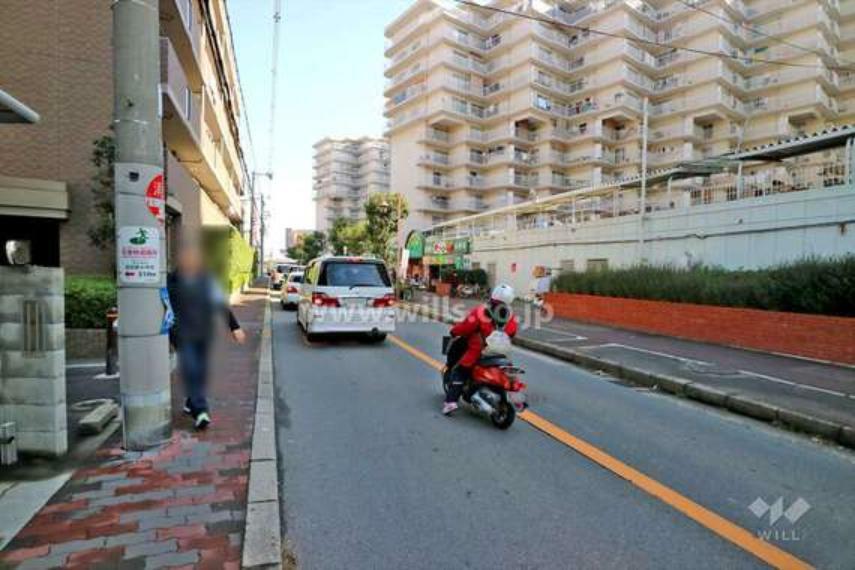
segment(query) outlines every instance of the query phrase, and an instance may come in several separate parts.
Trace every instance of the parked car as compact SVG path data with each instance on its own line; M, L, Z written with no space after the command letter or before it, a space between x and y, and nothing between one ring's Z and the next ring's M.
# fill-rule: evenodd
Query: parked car
M388 332L394 332L396 316L394 290L385 263L381 260L362 257L330 256L313 260L307 266L298 306L298 323L310 340L320 334L342 332L367 333L374 342L382 342Z
M288 274L287 278L283 280L283 283L280 289L280 303L283 309L292 308L296 307L300 298L300 291L304 276L303 271L293 271Z

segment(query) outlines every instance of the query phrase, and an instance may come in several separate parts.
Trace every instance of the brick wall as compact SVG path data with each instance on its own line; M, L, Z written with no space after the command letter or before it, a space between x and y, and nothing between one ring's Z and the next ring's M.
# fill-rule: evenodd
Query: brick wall
M108 132L112 116L111 0L3 0L0 21L0 53L2 57L0 80L2 88L38 112L42 119L37 125L3 125L0 140L0 174L12 176L64 181L68 184L71 214L69 220L61 225L61 263L69 274L103 274L112 272L111 254L91 246L86 234L92 214L91 178L95 170L90 161L93 141Z
M577 320L713 343L795 355L855 365L855 319L814 315L629 299L560 293L549 293L546 298L553 308L556 316Z

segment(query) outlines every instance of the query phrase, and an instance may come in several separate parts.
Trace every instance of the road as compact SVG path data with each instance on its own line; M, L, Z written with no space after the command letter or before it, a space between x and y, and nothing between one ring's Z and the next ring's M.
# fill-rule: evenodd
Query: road
M760 568L776 565L784 567L855 568L855 454L712 408L628 386L522 349L513 355L526 370L532 413L503 433L467 410L448 418L440 416L441 392L434 359L441 359L440 340L446 327L435 322L401 323L397 333L380 346L351 339L306 343L293 316L274 305L273 329L280 474L286 540L303 568ZM793 523L773 508L759 516L748 508L759 499L772 506L780 497L785 512L795 518L794 502L808 509Z

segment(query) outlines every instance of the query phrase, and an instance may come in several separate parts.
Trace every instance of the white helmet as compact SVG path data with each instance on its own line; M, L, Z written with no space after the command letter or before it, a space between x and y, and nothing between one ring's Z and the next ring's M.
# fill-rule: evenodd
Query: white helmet
M494 302L500 302L509 305L512 303L515 298L515 294L514 289L509 285L503 283L496 286L492 291L489 299Z

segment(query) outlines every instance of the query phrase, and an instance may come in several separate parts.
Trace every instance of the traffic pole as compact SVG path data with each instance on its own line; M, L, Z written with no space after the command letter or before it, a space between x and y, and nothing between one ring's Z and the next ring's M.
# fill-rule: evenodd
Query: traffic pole
M163 442L171 436L170 372L167 337L164 324L168 300L164 294L166 269L165 212L165 187L163 181L163 157L159 97L160 68L158 0L113 0L113 23L114 130L116 143L115 182L116 255L119 316L118 338L120 369L120 386L125 449L132 451L146 450Z

